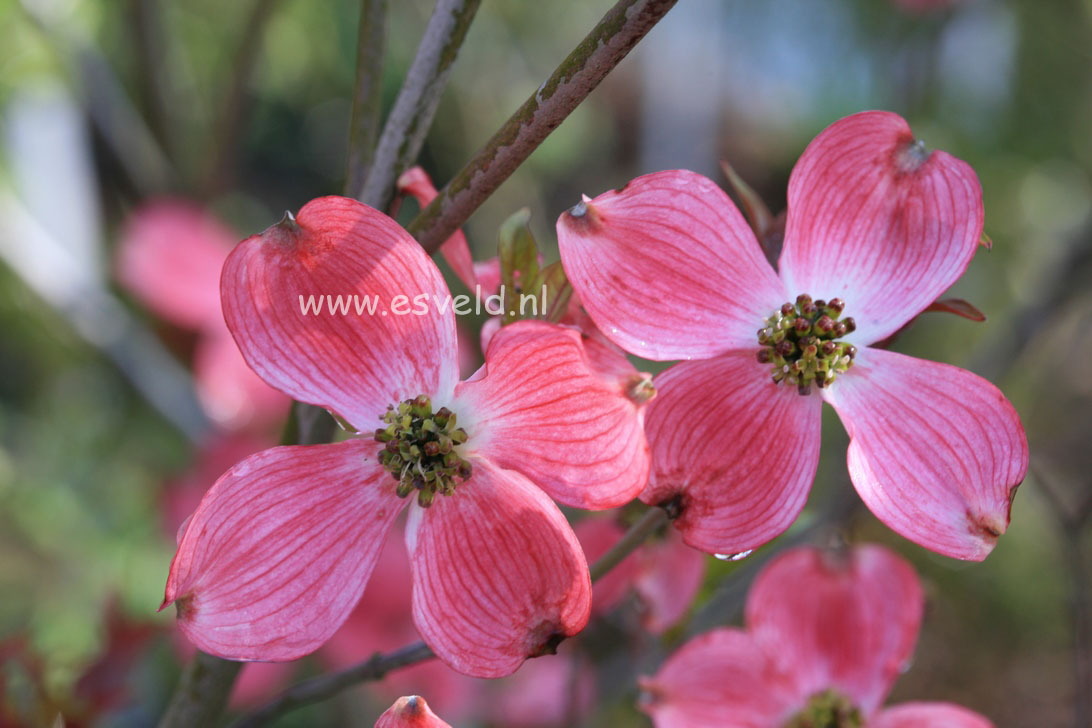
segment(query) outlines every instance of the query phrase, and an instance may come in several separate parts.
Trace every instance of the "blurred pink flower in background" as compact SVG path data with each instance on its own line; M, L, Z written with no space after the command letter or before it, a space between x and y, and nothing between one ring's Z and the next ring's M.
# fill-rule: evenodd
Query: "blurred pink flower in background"
M239 238L210 214L190 203L177 200L158 200L141 206L129 218L120 239L117 253L116 268L118 282L154 314L168 322L198 335L193 364L198 394L206 414L219 428L233 430L245 427L261 427L286 416L289 399L265 383L247 367L223 321L218 284L223 263Z
M970 710L948 703L909 703L885 709L881 707L898 675L909 663L920 628L924 603L922 588L911 565L881 546L862 545L838 553L803 547L783 553L762 570L748 594L745 610L745 629L721 628L693 639L673 654L653 677L642 678L642 709L652 717L657 728L804 728L808 726L869 726L873 728L990 728L991 722Z
M331 445L273 448L238 463L211 488L185 530L168 579L164 605L176 601L181 628L201 649L233 659L290 660L316 650L344 623L360 598L391 526L412 492L407 529L413 587L413 619L423 638L446 663L467 674L494 677L513 672L526 658L547 651L585 626L592 594L585 559L567 522L549 496L574 507L611 508L633 499L647 478L648 454L636 407L591 373L577 333L541 322L521 321L494 337L481 372L459 384L454 316L449 307L431 309L429 315L305 315L297 298L317 291L375 295L387 306L399 295L445 301L449 294L435 265L408 234L387 217L353 200L329 197L310 201L297 215L238 245L225 265L222 288L226 319L249 364L265 379L295 399L328 408L365 433L386 421L387 429Z
M851 437L847 463L854 486L871 511L892 530L925 547L954 558L982 560L1009 525L1012 498L1028 467L1027 441L1016 411L994 385L965 370L868 346L891 335L929 306L962 275L978 248L983 224L981 188L969 165L941 151L928 152L898 115L884 112L865 112L837 121L812 141L793 170L789 183L787 225L777 273L767 262L754 235L728 196L709 179L685 170L646 175L593 200L587 198L557 220L559 244L568 277L599 329L619 346L646 359L682 361L654 378L659 395L648 405L647 426L654 467L642 500L653 505L673 502L682 512L674 523L689 544L713 554L747 552L783 533L802 511L818 465L822 401L834 406Z

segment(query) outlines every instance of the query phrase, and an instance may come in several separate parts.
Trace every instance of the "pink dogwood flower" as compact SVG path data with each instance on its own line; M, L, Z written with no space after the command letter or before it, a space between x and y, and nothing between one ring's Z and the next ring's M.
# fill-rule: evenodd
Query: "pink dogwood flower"
M745 629L720 628L691 640L669 658L654 677L640 679L644 693L641 706L659 728L899 728L991 728L989 720L963 707L945 703L909 703L885 709L881 707L899 673L910 661L921 623L924 601L920 583L911 565L881 546L863 545L838 554L807 547L785 552L762 570L749 592L745 608Z
M148 203L134 212L127 221L118 246L116 266L118 281L151 311L164 320L181 328L196 332L198 337L193 357L194 376L202 408L218 427L225 430L254 429L283 418L288 408L287 399L262 381L246 365L224 324L219 295L220 271L237 238L225 225L205 211L188 202L165 199Z
M648 476L648 450L634 404L609 387L590 370L577 332L530 320L508 326L491 342L484 367L467 381L458 382L455 321L449 293L434 263L403 229L383 214L350 199L329 196L308 202L298 214L241 243L226 260L221 287L225 319L246 361L266 382L295 399L328 408L364 434L335 444L267 449L236 464L213 485L186 527L168 577L164 605L175 602L182 630L201 650L232 659L286 661L314 651L338 629L358 602L394 519L409 502L406 536L413 581L412 617L422 637L445 662L465 674L491 678L513 672L528 657L552 650L560 640L581 630L588 618L591 593L587 564L571 528L550 497L571 506L593 509L615 507L637 496ZM375 296L375 312L306 314L301 299L313 294Z
M850 435L848 467L855 488L873 513L893 530L924 547L955 558L982 560L1008 526L1012 499L1029 463L1026 437L1015 410L994 385L962 369L871 347L895 332L935 301L965 271L979 244L983 222L981 188L970 166L942 151L927 152L900 116L884 112L863 112L838 121L813 140L793 170L789 183L787 225L777 273L765 260L757 240L732 202L712 181L686 170L650 174L563 213L557 224L561 254L570 281L599 328L623 349L654 360L683 360L654 379L659 394L646 412L646 429L653 452L653 473L641 499L650 504L673 503L682 513L675 522L689 544L711 553L732 554L755 548L782 533L802 511L819 462L821 402L832 404Z
M449 724L438 717L430 708L427 702L421 696L407 696L398 699L389 709L382 714L375 724L375 728L452 728Z

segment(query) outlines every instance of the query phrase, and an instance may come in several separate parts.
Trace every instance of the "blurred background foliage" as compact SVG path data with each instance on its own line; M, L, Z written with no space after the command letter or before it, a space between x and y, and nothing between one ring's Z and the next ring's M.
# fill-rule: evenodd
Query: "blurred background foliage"
M244 236L262 229L309 198L342 191L355 52L357 1L0 0L0 203L0 641L0 724L47 722L62 710L71 724L148 726L161 710L180 669L168 613L156 614L174 542L163 515L166 487L191 465L201 419L167 397L157 406L134 385L149 362L187 365L194 336L155 319L113 282L110 263L125 217L145 201L166 195L198 201ZM649 171L687 166L724 182L717 163L728 159L776 211L783 207L788 172L808 141L831 121L858 110L881 107L903 114L926 143L969 161L982 179L992 251L982 250L951 294L971 301L990 317L984 324L927 313L894 345L900 351L968 367L1001 385L1025 419L1034 469L1016 498L1009 532L982 566L951 561L896 538L861 507L841 521L845 538L883 541L916 563L927 586L929 608L914 667L897 685L893 699L953 700L990 715L1000 726L1071 726L1080 649L1072 622L1074 586L1087 590L1089 473L1092 469L1092 263L1092 3L1087 0L808 0L684 0L466 225L476 259L493 256L499 222L524 205L548 260L557 259L552 222L565 207ZM609 2L485 0L462 50L421 161L439 185L448 179L555 67L609 6ZM650 670L670 646L692 631L737 620L741 592L722 586L726 576L749 565L712 560L693 620L624 665L608 659L601 707L587 725L648 725L634 707L633 671ZM392 2L383 98L389 109L432 6L427 0ZM830 502L855 501L844 470L845 434L830 416L818 483L796 533L829 512ZM381 707L362 690L293 716L284 725L337 721L368 726ZM589 642L608 653L621 628L608 617Z

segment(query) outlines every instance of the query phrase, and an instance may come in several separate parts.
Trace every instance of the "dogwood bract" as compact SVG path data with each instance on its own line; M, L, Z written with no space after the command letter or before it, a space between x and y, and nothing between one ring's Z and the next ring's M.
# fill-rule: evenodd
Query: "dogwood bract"
M483 368L467 381L458 382L455 320L447 289L436 266L406 232L385 215L346 197L311 200L298 214L241 243L228 258L220 281L225 319L248 364L272 386L298 400L331 409L364 434L336 444L268 449L239 462L213 485L186 527L170 570L164 604L176 603L181 628L201 650L236 660L290 660L315 650L337 630L357 603L396 515L410 503L406 537L413 579L413 618L423 639L448 664L466 674L489 678L513 672L528 657L552 650L560 640L581 630L588 618L591 594L587 564L572 530L550 497L574 507L606 509L632 500L647 480L648 452L634 403L590 370L577 331L538 322L520 322L504 328L491 342ZM313 294L370 295L383 302L374 313L304 315L298 299ZM392 302L398 296L428 301L427 314L396 315Z
M869 347L900 330L961 276L978 247L983 225L981 190L972 168L942 151L927 151L897 114L869 111L837 121L808 145L789 181L787 223L778 273L767 263L755 237L723 190L693 171L668 171L637 178L622 188L584 201L560 217L557 226L561 256L570 281L598 328L624 349L651 360L683 360L654 379L659 395L649 405L645 424L653 454L653 473L641 500L654 504L672 503L681 514L675 522L689 544L711 553L731 554L751 550L783 532L802 511L819 461L821 401L833 405L849 433L848 467L854 486L874 514L892 529L930 550L961 559L983 560L1009 524L1011 500L1029 462L1026 438L1015 410L994 385L962 369Z

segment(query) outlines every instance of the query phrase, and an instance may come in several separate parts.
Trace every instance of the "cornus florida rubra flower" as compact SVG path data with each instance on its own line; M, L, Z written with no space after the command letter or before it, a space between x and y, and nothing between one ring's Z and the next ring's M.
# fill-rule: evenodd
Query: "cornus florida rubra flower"
M413 618L422 637L447 664L468 674L489 678L513 672L526 657L552 650L560 640L581 630L588 617L591 593L587 564L571 529L549 496L574 507L610 508L631 500L647 480L648 454L635 405L590 370L577 332L534 321L507 326L491 342L484 367L467 381L458 383L455 319L450 307L431 305L426 315L302 315L299 295L333 292L375 296L389 302L399 295L439 302L450 296L436 267L409 235L387 217L353 200L328 196L307 203L297 215L239 244L226 261L221 283L225 319L248 364L270 385L299 400L329 408L365 434L333 445L273 448L249 457L225 473L208 492L183 533L168 579L164 604L176 602L181 628L202 650L232 659L289 660L313 651L337 630L359 599L394 519L409 504L406 538L413 581Z
M976 713L947 703L911 703L880 709L901 669L909 663L921 622L924 601L920 584L910 564L880 546L863 545L840 554L811 548L794 549L780 556L760 573L746 598L745 629L722 628L693 639L672 655L653 678L642 678L642 708L653 717L656 728L870 728L989 728L992 723Z
M375 728L452 728L449 724L438 717L429 707L427 703L421 696L406 696L398 699L388 710L383 713L375 724Z
M557 226L561 253L569 279L598 327L624 349L655 360L685 359L654 379L659 395L649 404L645 426L653 453L653 473L641 499L654 504L673 502L682 512L675 522L689 544L709 552L728 554L750 550L783 532L803 509L819 458L821 402L833 405L849 433L848 469L864 503L890 528L925 547L956 558L983 560L1008 525L1013 495L1028 466L1027 441L1015 410L995 386L964 370L869 347L898 331L959 278L975 253L982 231L981 189L971 167L943 152L927 152L900 116L867 111L836 122L813 140L795 167L789 181L787 225L777 273L766 263L756 239L729 198L712 181L689 171L671 171L644 176L562 214Z

